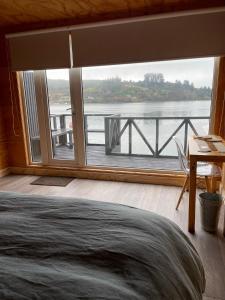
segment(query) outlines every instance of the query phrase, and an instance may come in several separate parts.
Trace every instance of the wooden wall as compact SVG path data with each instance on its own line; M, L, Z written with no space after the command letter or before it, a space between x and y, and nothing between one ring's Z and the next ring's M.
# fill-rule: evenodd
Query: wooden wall
M2 108L0 105L0 176L2 172L2 171L6 169L8 166L8 162L7 145L7 139L6 135L5 130L3 119L3 115Z
M214 67L215 71L214 78L213 99L213 103L212 110L213 120L211 123L211 132L217 134L221 136L225 139L225 56L218 58L215 61L215 65ZM225 164L223 164L222 171L222 179L221 190L224 196L225 196Z
M17 85L16 78L16 74L13 74L12 78L12 82L10 86L7 58L5 40L3 35L0 35L0 170L3 170L10 166L26 166L26 160L24 142L22 127L21 116L19 106L19 101Z
M34 0L21 0L19 1L1 1L1 9L0 28L1 28L8 32L17 32L37 29L51 27L65 26L84 23L95 22L148 15L171 12L209 8L218 7L222 7L225 5L224 0L137 0L106 0L85 0L60 0L38 1L38 7L34 4Z
M225 56L218 58L215 59L214 69L213 88L213 100L211 109L212 111L212 120L210 128L210 131L221 136L225 139Z
M3 38L4 37L0 36L0 175L2 171L8 167L8 163L7 142L7 135L5 123L4 113L5 99L6 101L5 92L6 66L6 62L4 58L4 47Z

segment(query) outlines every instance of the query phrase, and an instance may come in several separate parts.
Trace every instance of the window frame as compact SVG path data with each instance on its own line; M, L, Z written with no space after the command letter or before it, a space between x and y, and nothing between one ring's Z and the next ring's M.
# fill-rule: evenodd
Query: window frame
M42 140L47 140L47 143L43 142L42 149L43 157L42 162L33 162L30 151L29 132L25 116L24 120L25 127L26 148L28 159L28 165L32 166L33 165L53 167L61 166L62 167L68 167L74 170L78 168L85 170L96 170L122 172L137 173L162 174L180 174L180 171L170 170L145 169L137 168L130 168L115 166L87 165L86 160L85 134L84 129L84 116L83 99L82 68L69 68L70 80L70 90L72 110L72 115L74 127L74 139L77 143L75 156L75 160L59 160L52 158L49 154L49 150L51 146L50 139L50 135L45 131L49 130L49 124L43 123L42 129L40 129L42 133ZM37 86L37 101L40 101L42 108L39 113L40 116L44 114L47 121L48 110L47 105L47 95L45 87L43 73L44 71L33 71L39 73L35 78L35 86ZM23 91L22 72L19 72L20 83ZM25 103L23 99L23 113L26 117ZM210 118L210 123L213 123L212 119L214 116L211 109ZM211 102L212 108L214 99L212 97ZM22 98L24 98L24 94L22 91ZM213 82L213 88L215 88L215 84ZM214 67L214 73L217 71Z

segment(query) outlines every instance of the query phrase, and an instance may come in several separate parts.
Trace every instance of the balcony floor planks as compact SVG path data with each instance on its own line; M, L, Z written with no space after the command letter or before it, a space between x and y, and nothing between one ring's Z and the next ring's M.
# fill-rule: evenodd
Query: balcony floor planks
M102 166L108 166L126 168L154 169L173 170L179 170L179 166L177 158L158 158L139 156L129 156L109 155L105 155L105 146L87 146L87 165ZM73 152L74 150L69 148L65 146L60 146L56 148L55 159L74 159Z

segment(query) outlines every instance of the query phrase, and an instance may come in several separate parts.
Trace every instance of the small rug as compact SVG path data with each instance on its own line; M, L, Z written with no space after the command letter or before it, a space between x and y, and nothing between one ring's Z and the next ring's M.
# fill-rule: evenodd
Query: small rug
M61 177L55 176L57 177L49 176L42 176L30 183L32 185L37 185L54 186L61 186L63 187L69 184L74 178L68 177Z

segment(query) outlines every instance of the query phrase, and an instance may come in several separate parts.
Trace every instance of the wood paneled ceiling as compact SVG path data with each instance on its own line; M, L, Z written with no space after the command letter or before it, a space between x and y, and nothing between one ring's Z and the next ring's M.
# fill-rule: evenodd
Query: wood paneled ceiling
M99 21L130 17L175 11L223 6L225 6L225 0L0 0L0 31L13 32L24 30L43 28L55 26L70 25L74 24Z

